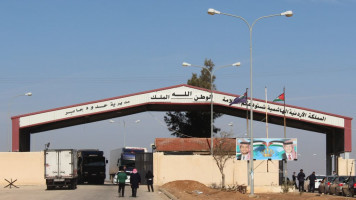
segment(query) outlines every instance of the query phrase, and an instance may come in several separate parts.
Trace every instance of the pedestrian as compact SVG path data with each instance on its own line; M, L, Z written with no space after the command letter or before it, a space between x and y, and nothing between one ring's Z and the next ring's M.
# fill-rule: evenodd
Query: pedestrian
M154 177L152 172L149 170L148 171L145 176L147 184L148 190L149 193L150 191L150 187L153 193L154 192L153 185L153 177Z
M299 184L299 190L300 192L304 192L304 184L305 174L303 173L303 169L300 169L300 171L297 176L297 177Z
M333 171L332 176L337 176L336 171Z
M313 194L314 193L315 187L315 179L316 181L315 170L310 176L309 174L309 179L310 183L309 181L310 189L310 190Z
M137 187L138 189L141 182L141 178L138 172L136 171L138 170L134 168L130 176L130 182L132 190L132 197L136 197L137 193Z
M125 187L125 182L127 178L127 174L124 171L124 167L122 166L119 167L119 172L117 176L117 181L119 185L118 189L119 197L124 197Z
M298 188L296 182L296 172L293 172L292 178L295 189L297 189Z

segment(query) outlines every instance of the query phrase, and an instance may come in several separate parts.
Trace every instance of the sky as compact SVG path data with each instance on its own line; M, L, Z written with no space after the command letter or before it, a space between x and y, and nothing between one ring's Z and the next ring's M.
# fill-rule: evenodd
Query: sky
M211 59L217 67L241 61L241 67L215 70L217 91L241 95L250 85L249 29L241 19L222 15L207 15L207 9L213 8L222 12L244 17L250 24L257 18L290 10L294 13L293 17L278 16L257 21L253 29L253 98L264 99L265 95L264 91L267 86L269 100L273 100L286 89L286 104L354 118L356 117L356 83L354 79L356 72L356 37L355 17L356 0L281 0L269 1L247 0L203 0L182 1L174 0L125 1L121 0L109 1L40 1L36 0L28 1L0 1L0 138L0 151L9 151L10 123L9 116L13 116L81 103L156 89L186 83L193 73L199 73L199 69L193 67L183 68L181 64L185 62L197 65L203 65L205 59ZM110 150L124 146L123 138L126 137L126 146L142 146L151 150L150 146L156 137L171 137L163 121L164 112L146 112L113 119L115 123L104 121L34 134L31 138L31 151L42 151L46 143L51 142L50 148L96 148L105 151L105 155L109 158ZM298 139L299 160L288 165L288 171L296 171L302 168L307 173L325 174L325 135L291 128L287 128L287 137ZM244 119L225 115L215 121L215 125L225 131L232 131L234 137L244 137L246 130L246 123ZM265 137L265 124L261 122L254 122L254 137ZM270 125L269 131L270 137L280 138L284 136L283 127ZM352 132L356 132L355 120L352 120ZM356 158L355 146L349 157ZM33 92L32 96L22 96L27 92ZM356 145L356 138L353 134L352 142Z

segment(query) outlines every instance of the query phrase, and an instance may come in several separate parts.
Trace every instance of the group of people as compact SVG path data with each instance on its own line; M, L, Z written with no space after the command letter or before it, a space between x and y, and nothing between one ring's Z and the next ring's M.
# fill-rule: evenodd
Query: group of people
M292 178L294 183L295 188L298 189L299 189L300 192L304 192L304 187L305 175L302 168L296 177L296 172L293 172ZM314 171L306 178L309 179L309 191L314 192L315 190L315 179L316 181L315 171ZM297 187L296 180L298 180L299 187Z
M117 176L118 189L119 197L124 197L125 191L125 184L127 177L127 175L125 171L123 166L120 166L119 168L119 172ZM132 191L132 197L136 197L137 195L137 188L138 190L140 183L141 185L141 177L137 170L138 169L133 169L132 173L130 175L130 183ZM153 185L153 173L150 171L148 171L145 176L147 183L148 190L150 193L150 191L154 192Z

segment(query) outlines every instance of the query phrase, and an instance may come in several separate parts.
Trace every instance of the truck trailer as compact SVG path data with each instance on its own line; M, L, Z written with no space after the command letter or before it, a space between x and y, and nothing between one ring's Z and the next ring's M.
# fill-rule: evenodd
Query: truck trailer
M78 183L83 184L81 183L87 182L91 184L104 184L104 183L106 176L106 165L107 161L104 156L104 152L97 149L83 149L77 151L78 165Z
M77 189L77 159L76 150L72 149L53 149L49 150L44 150L44 172L45 172L44 176L46 180L47 189L49 190L53 189L57 187L67 187L70 189Z

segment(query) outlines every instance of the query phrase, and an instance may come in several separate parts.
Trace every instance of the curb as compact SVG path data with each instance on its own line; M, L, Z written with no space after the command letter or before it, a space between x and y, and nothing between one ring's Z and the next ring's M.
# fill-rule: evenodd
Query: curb
M178 200L178 198L177 198L169 192L166 190L162 188L159 188L159 192L160 191L164 194L169 198L173 200Z

